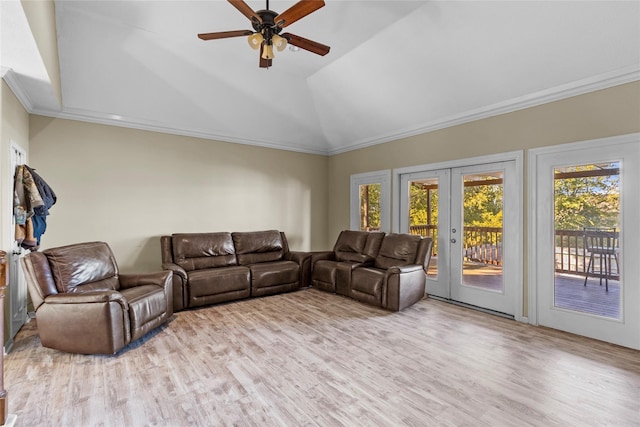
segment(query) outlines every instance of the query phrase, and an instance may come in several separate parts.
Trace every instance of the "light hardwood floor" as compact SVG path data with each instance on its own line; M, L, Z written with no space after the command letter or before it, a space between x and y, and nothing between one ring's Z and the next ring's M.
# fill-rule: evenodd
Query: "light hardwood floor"
M67 354L41 347L33 320L16 337L14 347L5 360L5 384L9 394L9 413L17 415L17 426L399 426L640 426L640 352L552 330L523 324L427 298L400 313L390 313L335 295L311 289L177 313L170 323L124 349L118 356L88 356Z

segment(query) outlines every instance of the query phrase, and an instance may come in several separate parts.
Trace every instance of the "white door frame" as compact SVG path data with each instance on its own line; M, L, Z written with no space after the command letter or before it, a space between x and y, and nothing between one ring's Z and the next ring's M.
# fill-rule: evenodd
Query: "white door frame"
M400 195L402 191L401 184L401 175L425 171L469 166L488 163L495 163L514 160L516 173L513 179L518 189L524 189L524 154L522 150L514 151L489 155L408 167L393 169L392 173L393 203L392 232L400 232L401 228L400 220L401 204ZM519 208L517 215L517 229L521 231L517 237L521 243L517 245L520 252L513 264L516 294L515 301L514 319L521 322L529 322L528 318L523 315L524 302L523 281L523 248L522 239L524 231L523 203L524 203L523 191L519 191L516 203ZM451 236L447 234L446 238L449 240Z
M640 304L640 285L637 278L640 277L640 266L636 259L640 251L640 242L637 237L640 233L640 206L637 185L640 180L640 173L636 164L634 168L623 165L621 169L622 181L622 191L634 191L636 200L631 200L623 195L621 218L622 223L621 250L621 279L627 278L622 295L622 321L597 319L593 316L576 312L562 312L554 309L554 319L558 319L558 325L551 326L574 333L602 340L604 336L594 336L601 333L599 322L606 322L610 328L606 333L606 341L633 348L640 349L640 312L637 308ZM553 209L553 194L551 187L546 193L540 191L538 180L543 156L572 152L578 154L605 147L614 158L624 144L637 144L637 150L640 151L640 133L578 142L530 150L528 166L529 223L528 234L529 247L528 262L528 309L530 323L539 325L541 305L549 297L540 298L541 292L548 291L551 271L547 271L548 259L542 256L544 249L538 244L539 236L551 234L548 216L552 214L547 212L546 218L539 217L540 209ZM574 325L568 321L570 316L580 317L581 321ZM635 331L635 336L627 337L624 331ZM545 284L539 286L540 280L546 280ZM640 155L636 154L638 164ZM624 262L625 256L628 262Z

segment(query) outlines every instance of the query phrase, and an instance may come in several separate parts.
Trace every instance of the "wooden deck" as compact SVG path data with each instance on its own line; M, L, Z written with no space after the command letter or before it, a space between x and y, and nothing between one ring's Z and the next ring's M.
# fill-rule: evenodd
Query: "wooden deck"
M555 273L555 307L616 319L620 319L621 293L619 280L609 280L609 291L605 292L605 286L600 284L599 277L590 277L584 287L584 276L562 273ZM476 265L472 268L465 268L464 284L494 291L500 291L502 283L501 267ZM436 266L432 263L429 269L429 276L435 274Z

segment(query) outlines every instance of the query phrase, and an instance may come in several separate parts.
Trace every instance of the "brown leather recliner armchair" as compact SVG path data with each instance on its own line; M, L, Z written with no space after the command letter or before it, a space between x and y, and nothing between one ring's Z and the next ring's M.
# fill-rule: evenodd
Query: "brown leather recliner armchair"
M401 234L386 234L383 239L378 253L372 266L356 268L352 273L351 282L351 297L360 301L394 311L402 310L423 298L425 294L426 274L431 255L432 243L431 237L423 238L417 235Z
M109 246L103 242L87 242L60 247L32 253L21 259L29 290L36 312L38 332L43 346L71 353L92 354L115 354L125 346L166 322L173 315L172 271L144 274L119 274L115 259Z

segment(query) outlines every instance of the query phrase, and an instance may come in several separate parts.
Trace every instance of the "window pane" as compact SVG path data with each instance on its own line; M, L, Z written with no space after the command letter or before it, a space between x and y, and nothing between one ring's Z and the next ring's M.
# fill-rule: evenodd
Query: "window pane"
M618 240L620 233L620 162L560 167L554 169L554 225L555 245L554 302L555 307L618 319L620 318L621 288L619 267L620 249Z
M464 188L463 217L464 230L463 263L463 285L478 287L492 291L503 292L503 266L502 262L503 234L503 171L494 173L472 174L463 176Z
M368 184L359 186L360 202L360 230L367 231L376 231L380 230L380 212L381 214L380 198L381 184Z

